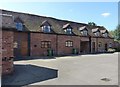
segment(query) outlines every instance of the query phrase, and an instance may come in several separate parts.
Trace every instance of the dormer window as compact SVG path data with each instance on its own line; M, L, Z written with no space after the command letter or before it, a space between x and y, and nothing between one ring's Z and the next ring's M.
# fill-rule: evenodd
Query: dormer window
M16 17L14 21L16 25L16 29L20 31L22 31L24 26L22 25L24 24L23 19L22 21L20 17L17 17L17 19Z
M108 33L104 33L103 35L104 37L108 37Z
M105 28L104 30L101 30L101 32L104 37L108 37L108 32Z
M89 35L88 34L88 31L87 30L83 30L82 32L81 30L81 34L85 36Z
M63 24L63 28L66 34L72 34L72 26L71 28L70 23L68 23L64 25Z
M83 36L87 36L88 34L88 30L86 26L82 26L84 27L80 27L79 29L81 33Z
M20 31L24 30L23 29L23 24L18 22L17 24L16 22L16 29Z
M47 20L46 20L44 21L43 21L41 25L42 31L42 32L46 33L50 33L51 31L51 25L49 24Z
M67 34L72 34L72 29L70 28L66 28L68 29L64 30L66 33Z
M42 25L42 31L46 33L52 32L51 31L51 27L49 26L44 25L43 27Z
M100 32L95 32L95 34L94 32L95 36L100 36Z
M94 28L96 29L92 29L92 33L93 32L95 36L100 36L100 32L99 28Z

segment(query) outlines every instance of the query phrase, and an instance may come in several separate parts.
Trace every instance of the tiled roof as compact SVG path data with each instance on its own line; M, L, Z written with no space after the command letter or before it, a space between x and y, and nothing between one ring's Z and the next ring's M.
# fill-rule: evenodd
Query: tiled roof
M98 29L100 28L95 28L93 29L92 30L93 34L94 33L100 30Z
M1 18L2 20L2 28L8 28L15 29L15 23L13 19L13 16L11 15L3 14L2 16L2 13L0 17L3 17Z
M47 20L46 20L42 22L41 25L42 26L46 25L47 26L51 26Z
M86 26L83 26L78 29L81 31L85 29L87 29Z
M70 24L71 23L66 23L68 24L63 25L63 29L65 29L69 27L71 27Z
M108 32L107 30L100 30L100 31L102 34Z
M104 29L103 27L99 26L91 27L84 23L73 22L71 21L57 19L50 17L40 16L32 14L24 13L10 11L4 10L2 10L2 14L8 14L13 16L15 18L13 19L20 18L20 20L24 23L25 29L26 31L41 32L42 32L41 24L42 25L51 25L51 29L55 32L53 33L62 34L66 34L63 29L69 26L73 27L72 28L72 32L76 35L82 36L81 35L80 31L82 29L87 28L88 30L88 32L90 36L94 36L93 31L97 30L94 28L100 28ZM6 19L2 21L5 22L6 20L10 20L12 19ZM11 21L12 25L13 23L14 25L13 20ZM4 25L7 26L9 25ZM80 27L80 30L79 29Z

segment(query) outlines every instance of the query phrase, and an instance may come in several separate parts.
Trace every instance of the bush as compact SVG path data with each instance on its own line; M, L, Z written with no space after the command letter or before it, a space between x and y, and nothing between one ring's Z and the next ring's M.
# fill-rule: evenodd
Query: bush
M115 48L116 53L117 52L120 52L120 48Z

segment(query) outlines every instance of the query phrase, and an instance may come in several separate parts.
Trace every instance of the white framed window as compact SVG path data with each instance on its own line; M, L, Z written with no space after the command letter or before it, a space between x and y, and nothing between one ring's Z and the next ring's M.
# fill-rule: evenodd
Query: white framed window
M112 43L109 43L109 48L111 48L112 47Z
M81 30L81 34L85 36L89 35L88 34L88 31L87 30L83 30L82 32Z
M16 25L17 30L18 30L22 31L23 29L23 24L21 23L15 23Z
M72 29L70 28L68 28L65 30L66 34L72 34Z
M41 48L51 48L51 41L41 41Z
M73 45L73 41L66 41L65 45L67 46L65 47L72 47Z
M46 33L52 32L51 31L51 27L49 26L42 26L42 31Z
M108 33L104 33L103 35L104 37L108 37Z
M96 36L100 36L100 32L96 32L95 35Z

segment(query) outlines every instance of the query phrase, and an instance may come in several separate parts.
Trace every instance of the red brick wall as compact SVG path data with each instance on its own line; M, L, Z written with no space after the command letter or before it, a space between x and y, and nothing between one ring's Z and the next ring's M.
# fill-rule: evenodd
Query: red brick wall
M2 65L2 73L5 74L11 73L13 70L13 34L15 34L11 31L2 31L2 60L3 58ZM11 58L12 58L12 59L11 60Z
M28 33L22 32L14 32L14 43L15 41L18 45L17 48L13 49L15 50L14 55L17 56L28 56Z
M74 48L78 49L79 53L80 51L80 37L76 36L70 36L62 35L58 35L58 43L57 41L58 47L58 55L62 55L71 54L73 49ZM73 47L66 47L65 42L68 40L73 41Z
M51 41L51 48L54 52L55 55L56 53L56 35L51 34L47 34L35 33L31 33L30 38L31 36L30 44L31 44L30 48L31 46L30 50L31 49L30 53L31 51L30 55L33 56L44 56L45 55L46 57L48 48L41 48L41 41ZM37 47L34 47L35 44Z
M0 75L2 72L2 29L0 29Z

